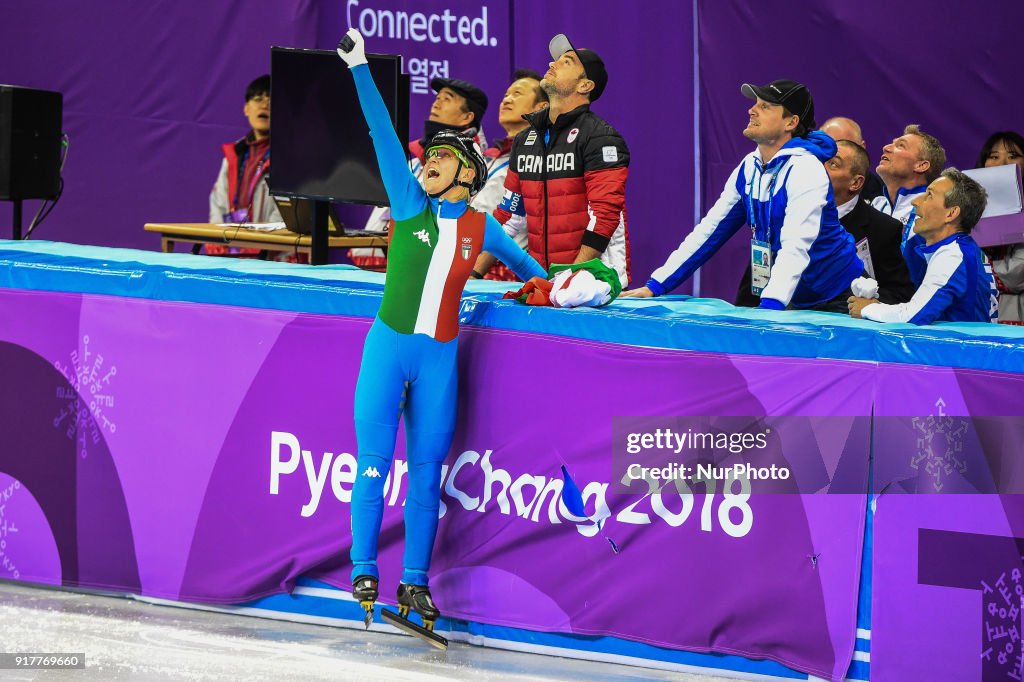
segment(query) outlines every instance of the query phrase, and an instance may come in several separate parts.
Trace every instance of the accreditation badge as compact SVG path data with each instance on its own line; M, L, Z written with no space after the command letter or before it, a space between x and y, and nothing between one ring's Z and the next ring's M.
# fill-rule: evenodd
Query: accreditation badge
M856 244L856 253L864 264L864 268L870 278L875 279L875 272L874 270L867 237L860 239Z
M767 285L770 278L772 265L772 254L770 244L756 239L751 239L751 290L754 295L760 296L762 292Z

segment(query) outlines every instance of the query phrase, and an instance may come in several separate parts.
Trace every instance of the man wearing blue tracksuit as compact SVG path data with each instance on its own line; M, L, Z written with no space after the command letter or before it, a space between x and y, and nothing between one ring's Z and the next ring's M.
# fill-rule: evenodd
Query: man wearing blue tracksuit
M948 168L913 201L914 212L908 225L910 229L904 251L911 277L918 288L909 302L891 305L880 303L877 299L853 296L848 299L850 315L879 322L906 322L923 325L938 321L967 322L995 322L998 314L998 294L990 264L969 233L977 223L987 204L986 192L978 183L955 168Z
M851 235L840 224L829 178L822 164L837 153L836 143L823 132L807 132L815 127L813 99L804 84L782 79L761 87L744 84L740 91L757 102L748 110L750 119L744 135L758 144L758 149L745 157L731 175L718 201L663 265L654 272L645 286L621 295L644 298L666 294L687 279L745 224L751 226L752 293L761 297L760 307L779 310L787 308L845 312L851 282L864 272Z

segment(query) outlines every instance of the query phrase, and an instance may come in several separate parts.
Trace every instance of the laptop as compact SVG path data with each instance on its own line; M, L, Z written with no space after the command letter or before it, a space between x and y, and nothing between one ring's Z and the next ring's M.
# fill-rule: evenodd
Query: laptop
M303 235L311 235L313 224L312 212L313 208L313 201L308 199L298 199L272 196L278 208L287 229L292 232ZM333 204L328 204L328 236L341 236L345 234L344 226L338 217Z

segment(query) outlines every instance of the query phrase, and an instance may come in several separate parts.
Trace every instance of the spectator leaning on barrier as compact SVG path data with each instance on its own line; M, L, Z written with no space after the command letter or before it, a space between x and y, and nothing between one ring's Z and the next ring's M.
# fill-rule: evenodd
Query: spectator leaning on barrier
M482 147L487 146L482 130L482 123L488 104L488 98L482 90L470 82L460 79L435 77L430 81L431 88L437 93L424 126L423 137L408 142L408 150L411 155L409 166L417 180L422 181L425 144L439 132L446 130L468 133ZM349 255L355 265L365 268L383 268L387 263L382 249L350 249ZM388 233L392 222L391 210L387 207L375 207L363 228L370 232Z
M243 112L252 128L242 139L222 145L224 158L216 181L209 196L209 223L233 222L280 222L282 218L275 203L270 196L267 180L270 166L270 94L271 80L269 75L263 75L251 82L246 89Z
M834 141L848 140L867 150L867 144L863 138L861 126L854 120L848 117L837 116L828 119L820 126L819 130L830 136ZM871 202L877 197L883 195L883 184L881 178L869 168L865 176L863 186L859 193L861 199Z
M869 170L869 159L866 150L858 144L847 139L837 140L838 150L836 156L826 162L825 167L832 184L841 224L854 238L858 254L864 264L868 276L876 280L879 288L879 300L884 303L902 303L910 300L915 288L911 280L901 249L902 224L874 208L859 194Z
M908 239L905 252L912 277L918 288L909 302L893 305L882 303L876 298L851 296L847 304L852 316L882 322L906 322L923 325L938 321L971 322L991 322L996 320L998 311L997 294L991 270L980 248L969 235L980 218L987 203L987 193L978 183L955 168L948 168L912 201L916 215L912 225L912 236Z
M589 110L604 91L608 79L603 60L591 49L575 49L563 33L550 40L549 51L553 60L540 83L550 100L550 107L527 116L529 127L517 135L513 144L503 199L494 213L510 235L527 230L528 252L545 267L558 263L579 263L597 258L617 272L623 285L628 281L629 255L625 208L625 187L628 173L629 153L624 140L611 125Z
M999 321L1008 324L1024 324L1024 248L1024 244L1014 244L1003 246L992 247L985 250L990 259L999 292ZM977 167L988 167L1012 164L1024 165L1024 138L1016 132L1003 131L994 133L986 141L978 158Z
M905 127L904 134L883 147L881 157L876 169L884 184L884 194L872 200L872 206L898 220L905 226L913 210L913 200L925 191L927 186L939 176L946 162L946 153L940 142L933 136L923 132L918 125L912 124Z
M501 101L498 114L499 123L506 132L506 137L497 140L484 153L488 161L486 186L473 198L472 205L476 210L492 213L502 198L509 166L513 141L517 134L528 127L525 116L548 106L548 96L541 87L539 74L529 69L519 69L513 74L512 81ZM515 281L515 274L491 255L485 253L480 256L474 268L474 278L480 278L482 274L487 279L503 281ZM512 235L520 248L527 249L527 236L525 231Z
M866 150L860 126L854 120L847 117L832 117L824 122L819 129L838 143L844 140L852 142ZM751 292L751 265L748 263L739 285L734 302L738 307L757 307L761 299ZM883 191L881 179L868 169L860 173L864 178L859 191L859 199L869 202L875 197L881 196ZM853 205L844 212L841 205L845 202L838 197L839 191L835 184L835 179L831 170L829 173L836 196L835 201L839 209L840 221L847 230L858 240L864 238L863 230L851 230L844 217ZM905 285L910 288L902 300L908 300L913 290L900 255L899 263L904 273ZM854 220L861 224L866 216L863 211L858 210ZM902 226L897 223L896 235L901 234ZM858 254L863 260L865 255L859 248ZM826 162L826 171L829 167L831 160ZM897 236L897 249L900 243ZM866 168L870 161L865 161ZM864 158L868 159L865 151Z
M622 294L626 296L647 297L666 294L683 282L745 224L751 225L752 292L761 297L760 307L774 309L793 308L845 312L850 282L864 271L851 236L839 223L833 192L823 162L835 156L836 144L830 137L814 129L814 103L807 87L792 80L778 80L761 87L744 84L740 92L757 102L748 110L749 122L742 134L756 143L758 148L745 157L732 173L715 205L648 281L647 286Z

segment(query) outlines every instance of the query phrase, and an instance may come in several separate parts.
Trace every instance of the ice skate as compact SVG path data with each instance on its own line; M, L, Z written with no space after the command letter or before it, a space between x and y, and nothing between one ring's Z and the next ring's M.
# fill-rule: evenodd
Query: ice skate
M353 597L359 602L361 607L365 609L364 622L364 626L368 629L373 619L373 612L374 604L378 596L378 580L372 576L366 575L357 576L353 581Z
M439 649L448 650L448 640L432 631L440 612L433 601L428 587L420 585L409 585L403 583L399 585L397 596L399 613L396 614L386 609L382 609L382 616L387 621L406 632L420 638ZM423 620L422 627L413 622L409 617L410 611L415 611Z

